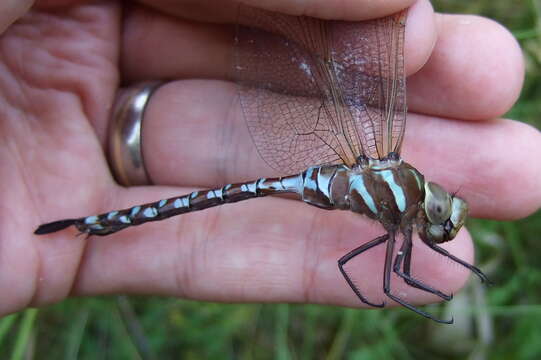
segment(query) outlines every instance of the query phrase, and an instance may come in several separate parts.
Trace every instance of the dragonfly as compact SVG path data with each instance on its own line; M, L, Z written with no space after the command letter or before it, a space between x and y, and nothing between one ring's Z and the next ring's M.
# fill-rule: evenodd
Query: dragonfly
M384 307L386 302L376 303L366 298L344 267L350 260L372 248L385 244L386 252L383 268L383 295L416 313L440 323L452 323L453 319L441 319L415 306L391 291L391 274L395 274L410 286L435 295L449 302L452 297L411 275L412 239L414 230L429 248L470 270L488 284L488 279L480 269L456 257L438 245L453 239L464 224L468 213L467 202L433 182L427 181L421 173L400 157L406 122L406 82L404 70L404 39L407 10L381 19L358 22L334 21L280 14L243 7L239 12L239 21L234 42L232 74L238 85L239 102L254 144L265 162L283 176L231 184L96 215L56 221L40 225L34 234L49 234L74 225L83 234L105 236L130 227L224 204L284 193L294 194L307 204L327 210L347 210L379 222L386 233L357 247L338 260L338 269L361 303L376 307ZM400 236L404 239L395 256L396 241Z

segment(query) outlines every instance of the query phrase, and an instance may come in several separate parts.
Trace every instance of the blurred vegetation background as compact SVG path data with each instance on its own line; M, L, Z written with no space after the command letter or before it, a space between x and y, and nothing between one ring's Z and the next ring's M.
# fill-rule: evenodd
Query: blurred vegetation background
M438 325L409 311L398 308L380 311L367 311L310 305L234 305L195 302L169 298L137 297L116 297L73 299L40 310L32 309L0 319L0 358L6 359L251 359L541 359L541 211L524 220L512 222L501 222L473 219L467 224L476 242L478 265L498 284L487 289L473 277L466 288L450 303L430 306L430 312L439 311L447 317L452 313L456 319L453 326ZM442 12L480 14L496 20L511 30L522 46L527 66L526 82L520 100L507 116L529 123L541 129L541 5L540 0L481 0L473 1L433 0L434 8Z

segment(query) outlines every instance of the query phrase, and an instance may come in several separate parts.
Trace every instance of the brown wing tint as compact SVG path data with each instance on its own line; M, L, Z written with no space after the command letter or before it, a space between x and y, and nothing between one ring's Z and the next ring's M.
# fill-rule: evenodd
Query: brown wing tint
M234 75L239 84L240 102L252 137L260 154L269 165L282 172L295 173L313 165L342 163L352 166L360 154L381 159L392 151L399 151L404 132L406 107L403 51L405 12L383 19L361 22L325 21L307 17L295 17L241 7L235 44Z

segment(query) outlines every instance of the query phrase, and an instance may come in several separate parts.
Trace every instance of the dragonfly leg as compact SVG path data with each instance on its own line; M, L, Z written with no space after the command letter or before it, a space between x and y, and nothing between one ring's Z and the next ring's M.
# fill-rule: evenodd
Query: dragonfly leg
M368 305L375 307L384 307L386 303L382 302L381 304L376 304L369 301L363 296L348 274L345 270L343 266L351 259L367 250L383 243L388 240L390 234L387 234L376 238L367 243L360 246L341 257L338 261L338 266L342 274L346 281L353 291L362 302Z
M389 238L387 242L387 246L384 269L384 293L390 298L401 305L415 312L416 313L439 323L453 324L453 319L449 320L444 320L438 319L434 317L430 314L420 309L400 298L396 296L391 293L390 279L391 275L392 261L395 239L395 233L391 232Z
M412 235L411 230L405 233L404 241L400 249L398 254L395 259L393 270L399 277L403 278L406 283L411 286L419 289L436 295L447 301L451 300L453 296L452 295L448 295L434 288L411 276L411 266L412 244ZM404 260L404 273L400 269Z
M458 258L436 244L427 242L425 242L429 247L437 252L442 255L447 257L465 267L471 271L475 274L480 278L481 282L485 283L490 286L492 283L484 273L480 269L475 266L464 261Z

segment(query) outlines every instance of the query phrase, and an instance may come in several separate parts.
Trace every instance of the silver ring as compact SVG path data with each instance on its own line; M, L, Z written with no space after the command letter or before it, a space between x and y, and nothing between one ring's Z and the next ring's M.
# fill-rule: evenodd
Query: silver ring
M126 186L147 185L152 183L144 165L141 136L143 117L151 96L164 82L152 82L150 83L144 83L121 91L118 95L113 108L111 121L109 131L109 140L108 149L110 166L117 182L122 185Z

